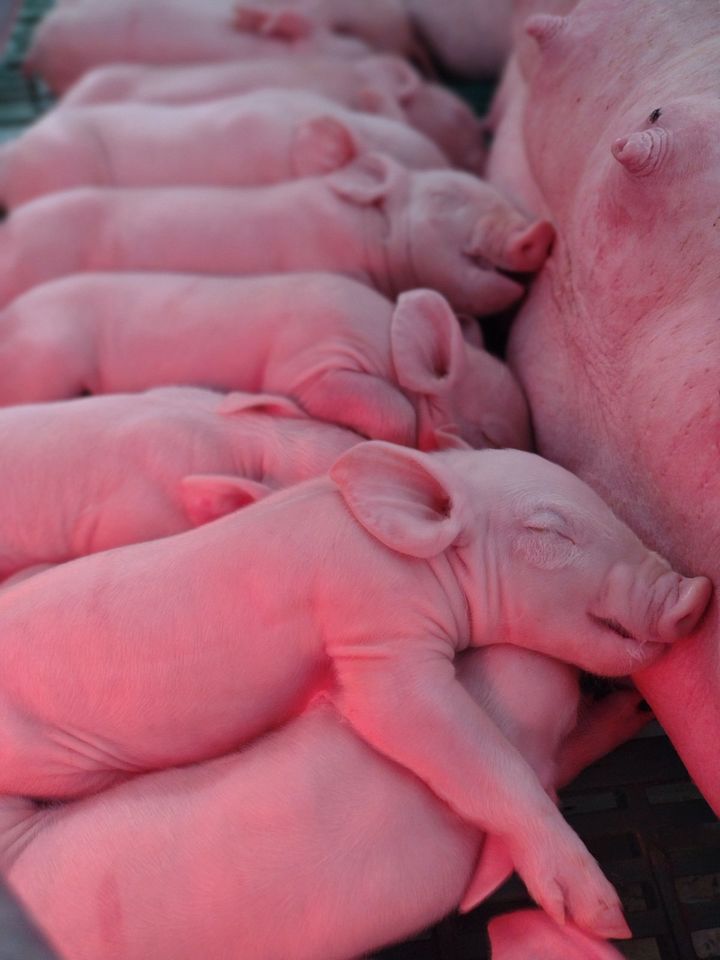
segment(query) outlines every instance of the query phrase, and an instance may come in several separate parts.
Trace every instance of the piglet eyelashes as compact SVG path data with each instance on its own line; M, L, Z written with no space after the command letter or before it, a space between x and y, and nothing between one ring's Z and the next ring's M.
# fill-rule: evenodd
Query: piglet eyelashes
M651 129L634 133L626 137L620 138L613 143L611 150L614 157L625 169L628 173L634 176L648 176L657 170L665 156L668 148L668 132L662 127L655 126Z

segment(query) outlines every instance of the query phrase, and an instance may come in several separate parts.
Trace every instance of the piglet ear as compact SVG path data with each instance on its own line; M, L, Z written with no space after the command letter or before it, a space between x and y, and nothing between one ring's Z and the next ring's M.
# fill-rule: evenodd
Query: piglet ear
M453 432L447 426L438 428L434 430L434 450L447 450L451 449L467 451L476 450L458 434Z
M191 475L183 478L181 482L181 498L186 515L193 525L198 526L212 521L258 501L273 491L265 484L244 477L219 475Z
M326 174L344 167L358 155L358 147L351 132L342 122L331 116L320 116L300 124L295 130L291 147L292 164L296 174L301 177Z
M293 418L307 418L306 414L292 399L278 395L260 393L256 394L233 392L225 396L218 405L217 410L218 414L231 416L243 413L263 413L275 416Z
M378 74L385 78L395 95L401 103L406 103L417 94L421 86L422 82L418 73L407 61L398 56L386 55L373 58L373 70L377 70Z
M233 28L240 32L250 33L286 41L292 41L311 36L317 25L303 12L290 6L286 7L248 2L240 2L235 5L233 12Z
M449 304L441 294L431 290L413 290L399 296L392 318L390 332L392 357L398 382L403 388L427 395L437 395L446 392L456 381L462 370L465 359L465 343L460 326Z
M440 554L454 542L461 532L460 505L450 477L436 459L413 450L377 441L357 445L340 457L330 470L330 476L336 483L349 509L355 518L369 533L386 546L400 553L417 558L429 558Z
M389 158L378 154L367 153L361 155L352 163L337 173L331 175L327 178L330 186L338 196L345 200L360 206L380 205L387 197L390 191L391 185L402 168Z

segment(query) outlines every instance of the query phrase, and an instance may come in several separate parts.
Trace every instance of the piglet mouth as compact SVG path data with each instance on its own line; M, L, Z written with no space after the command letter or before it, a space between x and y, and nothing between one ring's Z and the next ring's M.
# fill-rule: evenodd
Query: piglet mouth
M588 613L588 617L597 625L610 631L625 639L631 640L636 643L642 643L618 621L612 618L600 617L592 613Z
M482 273L482 278L495 295L505 301L509 305L523 296L528 282L531 278L530 276L507 270L500 267L482 255L474 254L470 258Z

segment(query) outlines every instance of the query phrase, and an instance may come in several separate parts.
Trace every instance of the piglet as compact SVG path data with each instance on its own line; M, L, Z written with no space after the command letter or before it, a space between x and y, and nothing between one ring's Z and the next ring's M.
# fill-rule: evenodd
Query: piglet
M212 958L241 957L245 960L347 960L414 933L436 921L455 907L482 848L482 834L463 824L413 777L368 747L328 703L319 699L302 715L239 753L195 766L149 774L88 799L45 810L22 798L0 798L0 862L9 880L63 956L84 960L106 957L111 942L113 960L193 960L202 953ZM529 760L552 768L559 757L573 752L578 689L575 671L557 661L510 646L495 646L460 657L457 676L464 688L521 753L529 746ZM631 693L615 704L626 717L626 737L639 726ZM609 953L572 954L572 960L610 957Z
M165 64L199 63L273 57L319 55L346 58L365 56L370 52L366 44L352 37L337 35L323 28L299 9L271 10L253 18L237 19L231 6L214 4L199 5L191 0L114 0L106 3L93 0L77 0L57 6L47 14L35 32L24 66L26 72L40 75L55 93L61 93L88 70L101 64L119 62Z
M622 960L622 955L611 945L580 930L572 924L559 925L545 914L537 910L523 910L495 917L488 924L492 960L580 960Z
M538 651L604 675L622 675L651 662L698 625L710 600L711 584L704 578L684 579L644 546L585 484L561 468L528 453L513 451L455 451L427 454L373 440L349 450L333 465L329 477L311 480L188 533L95 554L39 574L0 594L0 653L4 665L0 694L0 791L44 798L77 796L102 789L134 774L220 755L297 715L318 692L330 692L344 718L370 746L413 773L465 821L495 834L538 903L560 922L566 917L599 937L627 934L615 893L584 846L565 822L530 766L457 682L453 661L457 652L500 641Z
M490 186L467 174L449 170L409 171L384 155L366 154L336 173L255 189L206 188L118 189L84 188L38 199L16 210L0 228L0 302L4 304L32 286L55 277L90 270L146 270L239 275L324 270L353 277L393 297L402 291L425 286L438 290L461 312L487 314L507 307L523 294L523 286L500 271L535 271L545 262L554 234L549 222L529 220Z
M281 396L234 394L224 397L210 391L188 388L163 388L143 394L84 398L61 403L14 407L0 411L0 482L5 492L5 507L0 518L0 579L31 566L55 563L123 544L175 534L259 499L270 491L325 473L339 455L361 439L351 432L307 419L294 403Z
M185 107L139 104L117 104L52 111L0 151L0 201L8 209L44 194L83 185L114 186L214 185L221 186L260 186L330 172L350 162L363 151L378 150L394 157L408 168L425 169L449 167L449 161L432 141L402 122L348 110L319 95L304 91L271 90Z
M511 0L448 0L404 0L405 5L421 37L447 70L469 77L494 77L499 73L511 47L511 19L513 7Z
M395 306L370 288L344 277L327 274L289 274L242 278L188 276L180 274L87 274L75 275L37 287L13 302L0 317L0 404L60 399L90 393L135 391L166 384L198 384L222 390L259 390L291 396L310 416L344 425L369 437L429 449L452 445L457 434L473 446L530 447L529 422L525 401L508 368L496 358L463 340L460 326L444 298L430 289L403 293Z
M359 110L408 123L433 140L456 166L481 174L484 168L485 156L483 127L471 109L455 94L438 84L425 82L411 65L398 57L386 55L344 60L327 57L276 57L253 60L165 67L133 64L112 64L89 71L66 93L56 109L126 101L174 105L198 103L239 95L261 89L303 89L326 96L352 110Z
M202 8L233 22L240 29L249 29L264 32L272 29L278 20L282 29L306 30L309 25L318 25L331 32L358 37L376 49L389 50L408 56L414 53L415 45L412 28L402 0L363 0L362 4L354 0L204 0ZM123 0L92 0L93 6L119 6ZM79 0L58 0L56 6L65 7L75 4ZM175 0L176 5L181 5L185 0Z

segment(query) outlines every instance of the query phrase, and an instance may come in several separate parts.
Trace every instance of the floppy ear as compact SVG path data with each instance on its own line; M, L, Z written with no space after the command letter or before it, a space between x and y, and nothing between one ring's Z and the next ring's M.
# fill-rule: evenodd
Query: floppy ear
M301 177L326 174L343 167L355 159L358 154L358 146L352 133L342 122L331 116L320 116L299 124L294 133L291 148L292 165L297 175Z
M340 171L327 177L328 183L339 197L360 206L380 205L388 196L392 183L401 167L389 158L378 154L369 153L358 156L356 160Z
M407 103L418 91L422 82L416 70L405 60L398 56L387 55L376 57L376 69L388 82L395 95L401 103Z
M337 485L350 511L358 522L373 536L389 548L406 555L419 558L428 558L438 555L453 543L461 532L460 506L450 477L446 477L441 465L431 457L413 450L378 441L373 441L356 446L342 455L330 470L330 476Z
M316 24L303 12L290 6L273 8L271 5L240 2L235 5L233 12L233 26L237 31L255 34L281 40L292 41L310 36L316 28Z
M454 449L458 450L471 451L475 449L460 436L452 432L446 427L440 427L434 430L434 450L443 450Z
M291 398L278 395L260 393L256 394L233 392L226 395L217 406L217 413L230 416L247 412L263 413L282 417L307 419L307 415Z
M457 381L465 363L465 343L460 326L450 306L442 295L432 290L413 290L399 296L392 319L390 332L392 357L398 382L402 387L422 394L435 395L445 392Z
M212 475L191 475L183 478L181 482L181 498L186 515L193 525L198 526L219 518L258 501L273 491L263 483L238 476Z

